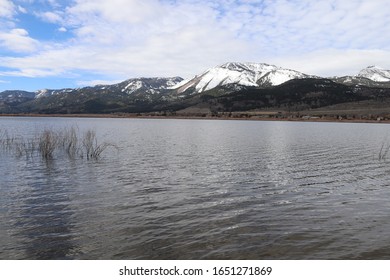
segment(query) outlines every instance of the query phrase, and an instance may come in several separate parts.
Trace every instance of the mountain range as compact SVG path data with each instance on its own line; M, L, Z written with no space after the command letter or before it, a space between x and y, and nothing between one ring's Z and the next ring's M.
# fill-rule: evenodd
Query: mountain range
M158 78L133 78L114 85L100 85L75 89L41 90L35 92L19 91L5 91L0 93L0 113L131 113L160 112L190 113L203 112L209 113L253 110L296 111L317 109L323 107L354 102L360 104L365 102L382 100L382 108L390 94L390 71L373 65L361 70L356 76L330 77L320 77L263 63L248 63L230 62L209 69L191 79L185 80L180 77Z

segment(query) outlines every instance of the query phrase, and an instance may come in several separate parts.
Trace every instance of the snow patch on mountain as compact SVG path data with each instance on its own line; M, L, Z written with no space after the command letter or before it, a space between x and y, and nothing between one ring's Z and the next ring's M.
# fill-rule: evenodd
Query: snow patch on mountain
M147 92L145 93L154 94L158 93L161 91L173 88L176 85L180 83L183 79L179 77L166 78L162 78L156 77L158 78L142 78L130 79L124 82L117 85L122 88L121 91L130 94L134 93L140 90Z
M131 93L141 88L142 88L143 84L142 81L136 80L137 81L132 81L128 83L129 84L125 86L121 91L123 92L127 91L127 93Z
M301 79L310 77L314 77L315 76L310 76L293 70L287 69L278 69L270 72L266 74L263 78L263 83L265 83L271 86L279 85L293 79Z
M390 88L390 70L386 70L380 67L376 66L370 66L361 70L358 75L353 76L333 77L328 78L338 83L344 84L350 86L350 85L363 86L381 88Z
M36 91L36 98L38 98L45 97L49 95L49 91L47 89L44 89Z
M192 88L198 93L213 89L214 87L230 84L236 84L246 86L251 86L255 87L262 86L275 86L283 83L291 79L313 77L293 70L280 68L276 66L263 63L238 63L234 62L232 63L228 63L215 67L209 69L199 76L195 76L193 79L183 82L175 87L178 91L180 93Z
M66 88L68 89L53 90L45 89L39 90L35 92L36 95L35 98L49 97L48 96L64 94L73 92L78 89L74 89Z
M367 78L373 81L380 82L390 82L390 70L386 70L382 68L375 66L370 66L366 68L362 70L361 70L357 77L360 77Z
M93 87L82 88L72 89L65 89L53 90L45 89L39 90L34 93L36 94L35 98L39 98L57 95L75 93L82 91L85 89L89 89L90 92L100 93L109 93L120 92L128 94L138 93L144 93L152 95L160 93L173 87L184 80L180 77L164 78L156 77L158 78L138 78L130 79L120 83L111 85L97 85Z

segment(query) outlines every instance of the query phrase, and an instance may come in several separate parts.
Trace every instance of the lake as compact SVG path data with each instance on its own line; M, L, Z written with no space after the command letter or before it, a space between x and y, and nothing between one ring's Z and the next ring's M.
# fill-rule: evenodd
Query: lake
M239 121L227 120L127 119L1 117L0 131L6 131L17 139L29 139L44 129L63 130L75 126L80 134L90 129L95 130L98 141L113 144L103 151L100 158L89 160L80 156L71 158L59 153L47 160L35 154L30 157L17 155L12 149L0 149L0 259L335 259L390 259L390 162L385 153L389 141L390 126L385 124Z

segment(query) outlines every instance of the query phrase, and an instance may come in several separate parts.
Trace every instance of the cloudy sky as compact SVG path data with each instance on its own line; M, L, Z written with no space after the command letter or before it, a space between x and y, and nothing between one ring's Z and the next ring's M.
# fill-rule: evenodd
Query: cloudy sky
M7 89L35 90L45 88L59 88L111 83L135 77L178 76L189 78L209 68L229 61L252 62L263 62L301 71L305 73L325 76L357 74L361 68L371 65L377 65L390 70L390 12L388 0L216 0L15 0L0 0L0 91Z

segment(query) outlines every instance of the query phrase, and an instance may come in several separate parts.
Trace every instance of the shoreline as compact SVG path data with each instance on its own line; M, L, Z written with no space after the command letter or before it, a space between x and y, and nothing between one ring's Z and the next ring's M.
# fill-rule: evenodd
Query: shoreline
M50 117L55 118L106 118L139 119L180 119L187 120L185 119L194 120L232 120L255 121L276 121L299 122L321 122L344 123L363 123L386 124L390 124L390 119L359 119L357 118L353 119L332 117L328 116L324 117L311 117L305 116L301 117L273 116L264 117L258 116L240 116L242 117L221 115L222 116L207 116L185 115L163 115L122 113L124 114L0 114L0 117L37 117L46 118Z

